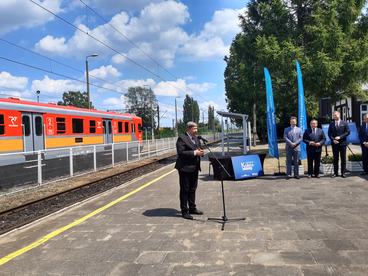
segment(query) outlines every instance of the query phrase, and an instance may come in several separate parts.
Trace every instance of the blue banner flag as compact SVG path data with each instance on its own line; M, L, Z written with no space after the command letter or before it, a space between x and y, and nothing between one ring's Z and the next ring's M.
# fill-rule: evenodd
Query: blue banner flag
M268 137L269 155L275 157L275 158L279 158L278 144L277 141L276 122L275 111L273 94L271 77L267 68L264 68L265 79L266 87L266 92L267 108L266 112L267 118L267 129Z
M304 91L301 68L298 61L296 61L297 76L298 82L298 124L299 128L301 128L303 134L305 133L304 132L307 128L307 119L305 102ZM306 148L306 144L302 142L300 145L300 151L301 149L300 155L300 159L303 160L307 158Z

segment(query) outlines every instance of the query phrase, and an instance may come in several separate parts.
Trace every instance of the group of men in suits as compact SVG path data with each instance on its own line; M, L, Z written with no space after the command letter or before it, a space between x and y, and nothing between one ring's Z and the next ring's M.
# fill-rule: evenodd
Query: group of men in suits
M200 164L200 158L204 156L204 151L201 146L201 143L197 136L197 124L193 122L188 122L186 126L186 133L179 136L176 144L177 150L177 160L175 166L179 173L180 193L180 205L182 217L186 219L193 219L193 214L201 215L204 213L197 208L195 201L198 182L198 174L201 169ZM308 177L314 177L319 178L320 164L321 159L322 147L325 143L326 139L325 135L321 128L318 128L318 122L314 118L310 123L310 127L303 134L301 129L297 125L297 117L290 117L290 126L284 130L284 138L286 142L286 154L287 174L289 179L291 176L293 164L294 168L294 177L299 180L299 173L300 143L305 142L307 150L308 172ZM330 124L328 130L328 135L331 140L333 155L334 173L331 177L335 177L339 175L339 159L341 159L341 177L345 178L346 162L347 137L350 133L348 123L340 119L340 113L336 110L333 114L333 120ZM364 174L368 175L368 113L364 117L364 122L359 130L359 136L362 149Z
M319 178L320 165L322 148L326 141L325 135L321 128L318 128L318 123L316 119L311 120L309 128L303 134L301 129L296 126L297 117L290 117L290 127L284 129L284 137L286 144L286 158L287 174L288 180L291 176L291 172L292 166L294 166L294 178L299 179L298 167L299 168L300 143L305 142L307 150L308 177L314 177ZM339 176L339 159L341 159L341 172L340 176L345 179L346 175L346 150L348 145L347 138L350 133L348 123L340 119L340 112L336 111L333 114L333 120L330 124L328 130L328 135L330 139L333 153L333 159L334 173L331 177L335 177ZM365 114L363 123L359 130L359 135L363 159L363 166L364 170L363 175L368 175L368 114Z

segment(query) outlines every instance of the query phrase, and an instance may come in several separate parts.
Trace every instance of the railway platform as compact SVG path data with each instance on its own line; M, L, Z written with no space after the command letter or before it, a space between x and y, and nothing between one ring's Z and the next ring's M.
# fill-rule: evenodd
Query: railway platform
M228 218L246 216L246 221L227 223L223 232L219 223L207 221L207 217L218 217L222 215L220 183L208 176L208 164L204 160L197 193L197 206L204 211L204 216L196 216L194 221L182 219L179 212L178 191L179 193L178 176L172 164L94 197L64 209L29 225L0 236L0 275L218 275L367 275L368 271L368 181L364 178L355 175L346 179L324 177L314 180L306 178L287 181L283 178L267 177L236 182L226 181L225 188Z

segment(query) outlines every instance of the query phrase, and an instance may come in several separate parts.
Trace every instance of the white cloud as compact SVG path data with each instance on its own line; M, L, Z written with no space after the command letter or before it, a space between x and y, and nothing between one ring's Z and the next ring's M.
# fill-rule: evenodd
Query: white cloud
M174 97L187 94L192 95L205 92L211 89L217 85L214 85L216 84L204 82L206 83L188 83L183 79L179 79L175 81L163 81L158 83L153 89L156 95L163 96L170 96Z
M62 95L62 93L69 91L81 91L81 92L85 91L85 85L82 83L76 81L70 80L60 79L54 80L56 79L50 79L46 74L42 80L33 80L32 83L31 90L34 91L40 90L42 94L58 94Z
M116 64L121 64L125 63L126 59L126 57L123 57L125 56L119 54L115 54L111 59L112 62Z
M125 108L125 104L124 99L123 97L117 98L119 97L111 97L104 99L102 102L102 106L106 109L123 109Z
M121 74L116 68L111 65L107 65L109 66L102 66L100 67L89 71L89 75L92 76L103 79L107 80L111 79L115 79L121 76Z
M211 21L206 23L203 29L199 35L191 35L188 41L180 48L180 53L193 59L209 59L222 57L228 54L231 41L236 34L241 31L238 16L242 10L224 9L215 12Z
M0 33L4 33L8 32L13 31L22 27L29 28L45 24L49 21L53 20L54 16L45 11L31 2L23 0L0 0ZM56 13L56 14L62 12L61 5L62 0L39 0L35 2L37 2Z
M47 35L47 36L43 38L38 42L37 42L35 46L36 50L40 51L41 50L44 52L62 54L66 52L67 52L68 48L64 41L66 40L64 37L56 38L50 35Z
M129 0L90 0L85 2L93 8L97 8L98 12L108 13L112 13L121 12L122 10L127 11L138 11L142 8L150 3L155 3L163 1L161 0L133 0L135 1Z
M175 58L175 54L179 46L186 42L188 36L184 30L178 26L185 24L189 19L189 15L188 8L182 3L170 0L157 3L151 3L147 6L136 16L130 16L125 12L121 12L113 16L109 23L128 37L146 53L150 55L164 65L168 67L172 65ZM91 52L97 52L101 55L110 55L111 51L99 43L82 32L76 31L71 38L61 37L55 38L49 35L41 39L35 46L38 51L50 53L52 48L54 54L77 57L83 56ZM77 26L92 36L97 38L122 53L126 53L131 58L153 62L141 51L132 45L122 36L107 24L103 24L98 26L93 29L89 29L86 25L80 24ZM121 57L113 56L113 63L120 63L125 61Z
M0 89L5 89L18 91L22 92L22 91L26 90L28 83L28 78L24 77L22 77L14 76L9 73L5 71L1 71L3 72L0 72Z

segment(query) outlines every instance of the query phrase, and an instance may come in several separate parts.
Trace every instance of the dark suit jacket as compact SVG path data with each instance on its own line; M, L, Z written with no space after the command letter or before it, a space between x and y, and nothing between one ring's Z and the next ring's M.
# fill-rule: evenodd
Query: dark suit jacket
M179 136L176 144L177 152L177 158L175 166L176 169L183 172L195 172L199 170L200 171L201 170L200 165L200 157L194 155L194 150L195 150L201 147L201 146L200 142L198 138L194 136L194 141L195 139L196 144L193 143L190 138L187 134L184 134Z
M321 128L316 128L316 133L313 133L311 127L304 132L303 139L304 143L306 143L308 152L320 152L322 151L322 147L324 144L326 140L324 133ZM311 141L322 144L320 145L322 146L317 147L309 145L310 142L313 142Z
M342 120L341 120L338 128L336 128L335 123L335 121L332 121L329 126L328 131L328 135L331 140L331 145L335 145L333 142L334 138L338 136L340 136L340 141L338 145L348 145L347 138L347 137L350 133L349 126L348 128L348 123Z
M359 134L360 144L363 145L363 142L368 142L368 134L366 130L366 123L363 122L363 123L359 130Z

